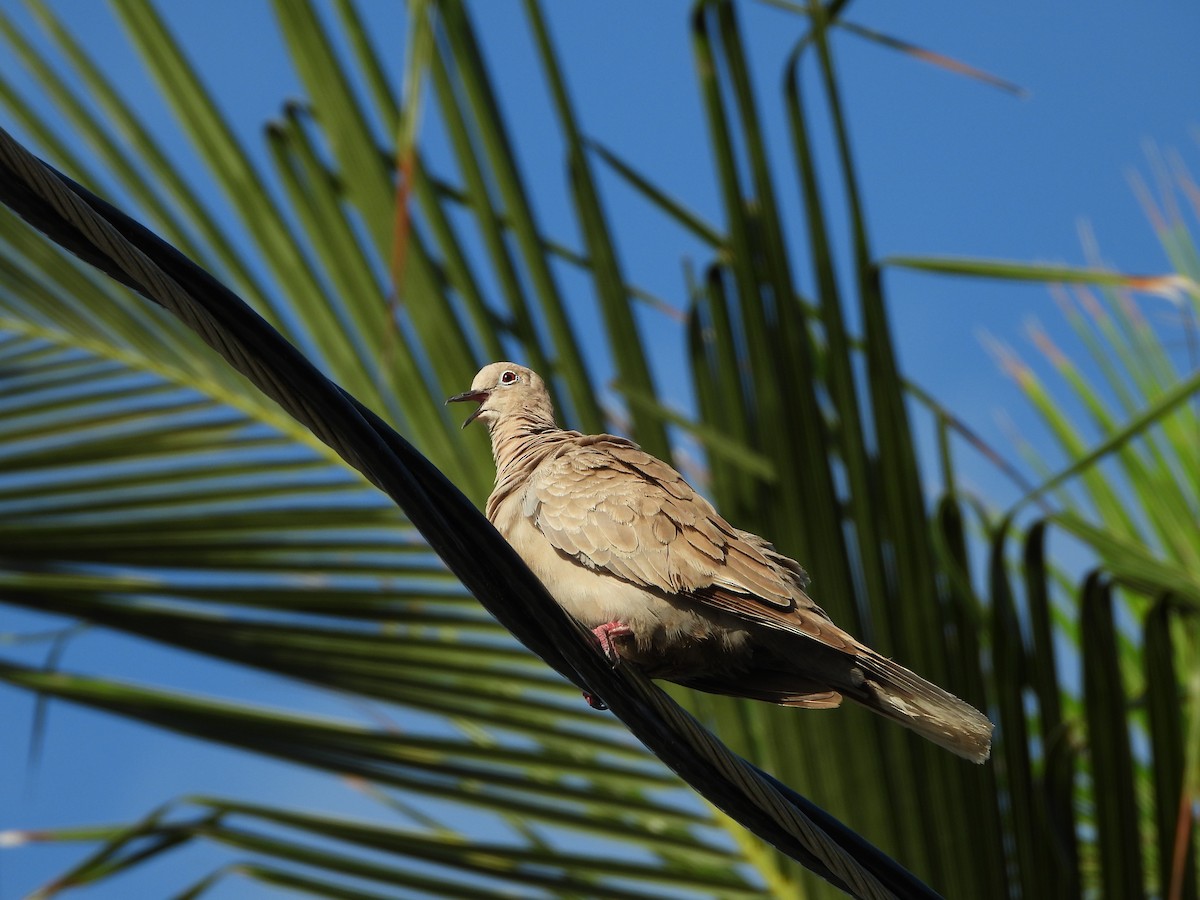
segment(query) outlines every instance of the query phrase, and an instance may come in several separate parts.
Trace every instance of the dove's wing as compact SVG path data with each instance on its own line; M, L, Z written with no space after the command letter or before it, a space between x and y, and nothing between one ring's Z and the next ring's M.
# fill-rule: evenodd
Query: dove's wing
M525 484L522 512L557 550L577 560L584 568L669 595L683 595L767 627L802 634L842 650L852 642L803 591L808 579L799 565L781 554L763 539L732 527L676 470L624 439L608 435L578 436L552 455L541 460Z

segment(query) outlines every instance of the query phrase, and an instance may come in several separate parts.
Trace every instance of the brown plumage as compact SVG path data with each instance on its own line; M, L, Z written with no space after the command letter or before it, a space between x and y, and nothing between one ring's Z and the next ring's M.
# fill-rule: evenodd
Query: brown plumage
M497 470L496 485L486 505L487 516L566 610L594 631L612 657L635 664L651 675L701 690L808 708L833 707L846 696L968 759L982 763L989 755L992 724L971 706L871 650L835 625L807 594L808 578L803 569L760 537L734 528L671 467L625 439L610 435L587 435L558 428L544 382L531 369L500 361L481 369L468 392L450 399L480 404L463 425L477 418L488 426Z

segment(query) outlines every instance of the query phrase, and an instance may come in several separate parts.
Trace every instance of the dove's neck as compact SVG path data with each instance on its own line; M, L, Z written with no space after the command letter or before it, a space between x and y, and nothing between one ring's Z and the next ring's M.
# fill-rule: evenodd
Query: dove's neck
M498 483L508 473L521 470L541 458L541 450L554 442L554 437L563 432L552 420L538 415L519 414L506 416L493 423L490 433L493 455L496 466Z

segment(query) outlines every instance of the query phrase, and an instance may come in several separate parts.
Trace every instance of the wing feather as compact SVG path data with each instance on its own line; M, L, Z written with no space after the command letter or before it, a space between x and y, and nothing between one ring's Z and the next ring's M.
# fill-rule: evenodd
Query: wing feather
M758 536L734 528L671 467L624 439L606 435L580 436L540 462L526 485L522 511L556 549L584 565L645 588L687 596L768 627L802 634L841 649L849 647L849 639L804 592L809 579L801 567Z

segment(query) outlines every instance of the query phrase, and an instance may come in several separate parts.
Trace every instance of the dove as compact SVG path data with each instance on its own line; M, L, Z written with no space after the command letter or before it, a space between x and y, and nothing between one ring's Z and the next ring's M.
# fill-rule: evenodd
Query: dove
M649 454L631 440L608 434L588 435L558 427L546 383L533 370L509 361L484 366L468 390L446 401L477 403L462 428L477 420L488 428L496 470L495 486L486 503L486 515L564 610L592 631L611 663L635 665L649 676L703 691L810 709L837 707L847 697L966 759L982 764L990 754L992 722L970 705L867 647L841 628L810 598L807 572L763 538L733 526L671 466Z

